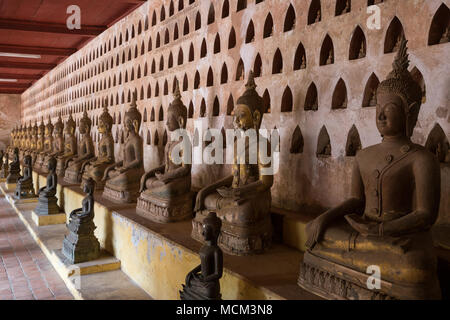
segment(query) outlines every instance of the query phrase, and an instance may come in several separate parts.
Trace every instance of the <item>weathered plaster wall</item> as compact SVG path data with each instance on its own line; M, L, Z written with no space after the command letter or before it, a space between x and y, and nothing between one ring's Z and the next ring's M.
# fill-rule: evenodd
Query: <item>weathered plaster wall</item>
M175 77L179 80L182 88L186 80L187 88L182 90L182 99L186 106L193 105L194 117L188 120L188 128L193 132L194 120L202 121L204 127L230 128L232 119L227 113L227 104L231 94L234 104L243 91L245 80L236 81L239 59L243 61L246 79L259 53L262 63L262 74L256 80L261 97L267 91L270 96L271 112L264 115L263 127L271 129L276 126L281 132L281 166L272 191L274 205L293 210L306 210L332 206L343 200L349 191L350 174L353 158L345 156L345 147L350 128L355 125L359 133L363 148L381 141L375 125L375 108L362 106L365 86L373 73L381 82L391 69L394 53L384 53L384 43L392 20L397 17L402 25L409 43L411 68L416 67L423 76L426 87L426 101L422 106L413 141L423 145L437 122L450 139L449 89L450 69L449 59L450 43L428 46L428 36L433 17L442 4L450 5L449 0L389 0L379 5L381 12L381 30L369 30L366 23L368 17L366 0L352 0L352 12L335 17L335 0L322 0L322 18L320 22L307 25L308 13L312 0L266 0L259 3L249 0L246 9L236 12L237 0L229 0L229 16L222 18L223 4L228 1L184 0L184 9L178 10L179 1L174 1L174 15L170 14L170 0L157 0L148 2L112 27L49 73L23 94L23 122L35 119L37 114L56 116L59 111L67 118L68 111L72 110L76 119L81 118L83 108L87 108L90 117L96 119L101 112L101 100L107 97L110 111L117 119L113 131L119 142L122 127L119 122L127 108L133 91L137 90L139 97L138 105L144 119L141 132L145 145L145 167L149 169L161 163L165 129L163 121L158 121L162 110L166 116ZM193 167L193 186L200 187L227 173L228 167L197 165ZM365 58L349 61L349 49L352 37L358 25L366 37L367 53ZM346 109L331 110L332 98L339 79L344 81L347 91L348 103ZM324 125L327 129L332 149L330 157L316 158L316 151L319 132ZM449 168L443 165L442 173L443 185L441 216L450 219L449 188ZM327 34L332 38L335 64L319 66L320 50ZM304 111L307 90L313 81L318 90L318 111ZM295 126L300 126L304 140L303 152L295 155L289 151ZM305 48L307 69L293 70L295 54L300 41ZM288 112L281 112L281 100L288 85L293 95L293 109ZM292 3L296 16L294 30L283 32L286 13ZM271 74L275 53L279 49L282 56L283 67L281 74ZM274 21L272 37L263 38L264 22L270 12ZM249 22L253 21L255 33L253 42L245 43ZM229 38L232 27L236 34L236 46L228 50ZM215 23L207 24L211 3L215 9ZM213 105L216 96L221 109L218 116L213 116ZM228 73L228 80L221 84L222 69L225 63ZM214 53L214 45L217 34L220 38L220 53ZM210 67L213 74L213 86L207 86L207 77ZM203 98L206 105L206 117L199 117ZM200 76L199 89L193 89L196 71ZM207 48L206 57L200 57L203 40ZM195 31L197 13L201 16L201 27ZM161 21L161 7L164 3L165 20ZM120 142L116 143L116 153L120 158ZM191 45L194 52L193 60L189 59ZM178 27L178 39L174 40L175 27ZM184 36L184 27L187 20L188 33ZM170 40L165 44L166 29ZM151 25L155 14L157 24ZM170 55L174 64L169 68ZM160 46L155 45L159 34Z
M10 138L10 133L13 128L20 123L21 114L20 110L21 102L21 96L16 94L0 94L0 150L4 150L9 144Z

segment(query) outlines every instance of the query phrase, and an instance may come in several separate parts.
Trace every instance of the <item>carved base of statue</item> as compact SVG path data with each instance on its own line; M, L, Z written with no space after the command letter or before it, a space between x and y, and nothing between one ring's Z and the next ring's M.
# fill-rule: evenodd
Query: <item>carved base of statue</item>
M349 225L341 224L326 230L322 241L311 250L305 252L299 275L298 285L307 290L327 299L403 299L407 300L424 299L441 299L441 293L436 271L437 260L433 252L428 249L432 247L431 235L429 231L404 236L396 238L382 239L375 237L364 237L353 231ZM381 284L380 289L369 289L367 285L369 276L373 276L373 271L367 273L368 266L376 266L380 267Z
M75 264L98 259L100 252L100 245L98 239L94 236L95 225L93 221L93 216L82 218L76 215L72 215L69 223L67 226L69 233L64 239L63 244L62 253L71 264Z
M15 199L21 200L22 199L28 199L37 198L35 192L33 183L32 179L28 179L27 181L22 181L19 179L16 186L16 190L14 194Z
M141 186L137 182L134 186L132 185L127 188L127 190L117 190L113 187L112 187L107 184L104 187L104 191L102 195L105 198L117 203L134 203L136 202L138 197L139 197L139 187Z
M38 204L37 206L34 210L35 213L39 215L44 215L59 214L61 211L57 203L58 200L56 196L51 196L47 197L44 193L41 192L41 193L38 200Z
M70 166L65 170L64 181L68 183L74 184L78 184L81 183L81 177L80 170L81 164L80 166L76 165L78 166Z
M154 194L143 191L137 201L137 213L142 216L156 222L163 223L167 223L185 220L192 217L193 195L192 193L186 193L186 194L171 198L164 198Z
M184 290L180 291L180 299L183 300L221 300L221 295L219 291L216 296L210 297L200 293L204 290L199 291L194 288L188 287L187 286L183 284L182 287L183 289Z
M216 211L218 216L222 221L222 227L219 242L220 247L227 253L237 255L248 255L262 253L271 246L272 238L272 226L270 212L270 193L250 199L244 200L242 204L234 203L234 201L222 198L216 199L213 202L222 203L218 206L224 205L221 209L214 209L210 208L197 212L195 217L192 222L193 228L191 236L198 241L202 242L202 227L203 221L211 211ZM225 205L227 201L232 201L233 203Z

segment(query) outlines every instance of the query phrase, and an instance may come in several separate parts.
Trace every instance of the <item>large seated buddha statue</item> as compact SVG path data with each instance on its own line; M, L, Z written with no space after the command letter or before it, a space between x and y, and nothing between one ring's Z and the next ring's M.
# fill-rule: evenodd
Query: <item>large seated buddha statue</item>
M210 211L215 211L223 223L219 243L223 250L229 253L239 255L248 255L262 252L270 246L272 238L272 228L270 212L271 202L271 188L273 184L273 174L269 168L271 164L263 164L262 157L267 157L259 147L263 137L258 133L262 121L263 111L263 101L256 91L256 87L253 76L251 71L245 92L237 101L233 122L237 133L242 133L241 138L234 140L234 161L231 175L200 190L197 196L195 208L196 215L193 221L192 238L202 242L201 234L203 221ZM244 138L244 133L250 134L251 130L255 130L256 143ZM251 153L256 154L254 164L249 161ZM245 140L245 148L238 148L237 142L244 143ZM270 144L266 141L267 149L271 150Z
M422 99L421 88L413 79L408 70L409 63L406 42L403 38L393 65L393 69L385 81L380 84L377 91L376 124L382 138L382 142L359 151L355 158L352 176L352 186L349 198L336 207L325 212L307 225L307 250L300 268L298 285L325 298L342 299L439 299L441 294L436 272L436 258L434 254L430 228L436 222L440 200L440 168L436 158L422 146L412 143L410 139L417 121Z
M45 165L51 158L55 158L62 155L64 152L64 138L63 134L64 130L64 124L61 117L61 114L59 114L58 119L54 126L54 135L52 141L53 145L52 148L52 152L47 154L45 157L44 161ZM48 173L48 166L44 165L42 167L42 172L44 173Z
M191 167L190 162L177 164L173 162L172 156L172 152L176 146L184 141L169 141L165 147L165 151L164 164L146 173L141 179L140 190L141 193L137 205L137 211L140 215L157 222L171 222L183 220L192 216L192 201L193 195L191 192ZM169 105L167 121L166 123L168 130L172 133L176 130L186 128L187 114L187 109L183 104L181 100L181 96L177 82L174 101ZM179 158L183 158L182 151Z
M91 135L91 130L92 122L87 113L84 109L84 114L80 121L79 130L80 134L83 136L78 146L78 150L77 157L68 160L67 167L65 171L64 181L68 183L78 184L82 182L81 181L82 176L85 165L89 163L95 156L95 152L93 142Z
M103 180L104 173L107 167L114 163L115 163L114 150L114 140L112 134L113 119L109 113L105 102L103 108L103 113L100 115L98 125L98 131L102 136L99 142L98 149L98 156L92 159L85 167L84 173L82 177L82 188L87 181L91 178L95 181L95 190L103 190L105 182Z
M64 177L68 164L71 160L77 156L78 149L77 144L77 138L75 132L76 124L72 116L71 112L67 121L64 128L64 152L56 157L57 160L56 173L58 177Z
M122 151L122 161L112 164L106 168L103 179L106 183L104 188L103 197L119 203L135 203L139 194L140 179L145 172L143 164L143 143L142 139L139 135L139 131L142 117L136 105L137 95L134 91L132 103L129 109L125 114L124 121L124 128L126 131L126 139Z
M30 145L28 152L28 154L30 154L32 158L32 165L33 167L36 159L36 153L38 135L38 131L37 122L35 122L34 126L31 128Z
M10 135L10 142L8 146L5 151L6 154L10 155L12 154L14 149L16 146L16 135L17 127L15 127L11 130Z
M43 121L43 118L41 118L41 122L38 128L38 134L35 152L34 153L34 159L35 159L33 168L37 171L40 171L42 164L42 157L41 155L44 150L45 132L46 128Z

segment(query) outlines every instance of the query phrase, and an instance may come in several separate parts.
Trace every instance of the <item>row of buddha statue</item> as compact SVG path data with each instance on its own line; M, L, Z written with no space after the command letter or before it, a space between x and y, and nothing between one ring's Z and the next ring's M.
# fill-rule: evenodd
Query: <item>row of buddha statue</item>
M437 218L440 200L440 167L436 157L423 147L412 142L411 137L417 121L422 99L422 89L408 71L407 41L403 38L396 56L391 73L377 88L376 124L382 138L381 143L358 151L354 161L351 193L347 200L323 213L307 225L307 250L301 263L298 285L325 298L352 299L420 299L439 298L441 294L436 271L436 262L430 230ZM143 162L143 142L139 134L141 115L136 107L136 95L124 119L126 139L122 149L122 161L116 162L114 156L114 143L111 131L113 121L105 106L98 122L98 131L102 134L96 157L90 132L92 123L85 110L78 129L82 137L77 146L74 122L71 115L64 126L60 116L55 128L55 137L51 138L53 127L50 120L47 125L13 131L11 148L18 148L33 158L35 170L39 171L48 158L57 157L57 173L68 183L85 184L90 178L95 182L97 190L103 190L102 196L113 201L126 203L137 202L136 213L157 222L166 223L193 218L192 238L203 241L205 223L212 219L211 212L220 220L219 246L228 254L245 255L265 252L272 243L271 192L273 178L264 168L271 165L262 163L259 149L257 164L248 164L249 145L235 155L231 174L199 191L195 199L191 187L191 165L187 163L175 164L171 157L172 151L180 141L170 141L165 147L164 164L145 173ZM260 128L264 113L263 99L258 95L252 72L250 73L245 92L237 101L233 122L235 129L246 130ZM187 109L182 103L179 89L177 84L173 102L169 105L166 125L170 132L186 127ZM381 269L382 288L370 289L365 285L368 266L377 266ZM195 277L195 270L185 281L201 287L202 277Z

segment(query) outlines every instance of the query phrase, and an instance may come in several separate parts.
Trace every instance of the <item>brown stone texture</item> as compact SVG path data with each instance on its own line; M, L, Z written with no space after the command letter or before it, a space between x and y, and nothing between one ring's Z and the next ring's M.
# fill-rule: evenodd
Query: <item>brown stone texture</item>
M5 149L9 145L10 137L10 133L14 126L20 123L21 114L20 110L21 102L21 96L17 94L0 94L0 150Z
M444 1L438 0L388 0L378 5L381 16L381 30L370 30L366 22L373 13L367 13L367 0L351 0L351 12L335 16L336 0L321 0L321 21L308 25L309 8L318 0L282 1L278 0L248 1L245 9L237 11L237 0L183 0L183 9L179 10L181 0L155 0L146 3L110 28L41 79L22 95L23 123L49 113L56 122L57 112L62 112L65 121L71 109L78 124L85 107L96 125L101 111L101 100L107 98L110 112L115 120L113 135L116 142L116 159L120 159L123 136L123 118L135 89L138 94L138 107L144 117L141 132L144 142L145 169L149 170L162 163L163 145L167 138L165 123L168 105L172 102L175 76L180 82L182 101L188 107L193 106L193 118L188 119L187 128L192 132L197 119L206 128L232 128L232 118L227 107L231 95L233 104L244 90L244 79L235 81L243 63L245 79L252 68L258 71L261 60L261 74L256 80L258 93L270 99L270 112L264 115L262 127L268 129L279 128L281 136L280 165L272 190L273 205L292 210L320 210L337 204L349 193L351 168L354 158L346 155L346 147L349 133L360 138L362 148L381 142L375 123L375 107L363 107L370 99L365 97L366 85L382 81L391 69L394 53L385 53L385 43L394 45L397 35L395 30L399 20L407 38L411 63L410 70L417 68L423 77L426 88L426 99L420 111L418 123L412 138L414 142L424 145L431 130L437 122L449 138L449 43L427 45L433 18ZM199 189L231 171L229 166L194 165L192 171L193 186ZM449 166L442 164L442 183L441 218L450 221L448 193L450 176ZM319 135L323 126L330 139L331 156L317 154ZM306 68L295 70L300 64L295 54L301 42L306 54ZM302 133L301 148L292 148L291 141L298 125ZM317 89L318 108L311 107L314 94L307 95L312 82ZM334 49L334 63L325 66L330 40ZM365 40L366 54L359 58L359 42ZM230 34L234 29L236 45L229 50ZM99 136L96 127L93 131L94 142L98 144ZM223 6L229 3L229 15L223 14ZM295 15L293 29L289 30L293 20L291 4ZM270 13L274 32L270 31ZM195 52L190 60L190 47ZM197 89L196 72L200 76ZM206 109L202 118L202 102ZM222 71L225 65L228 77Z

